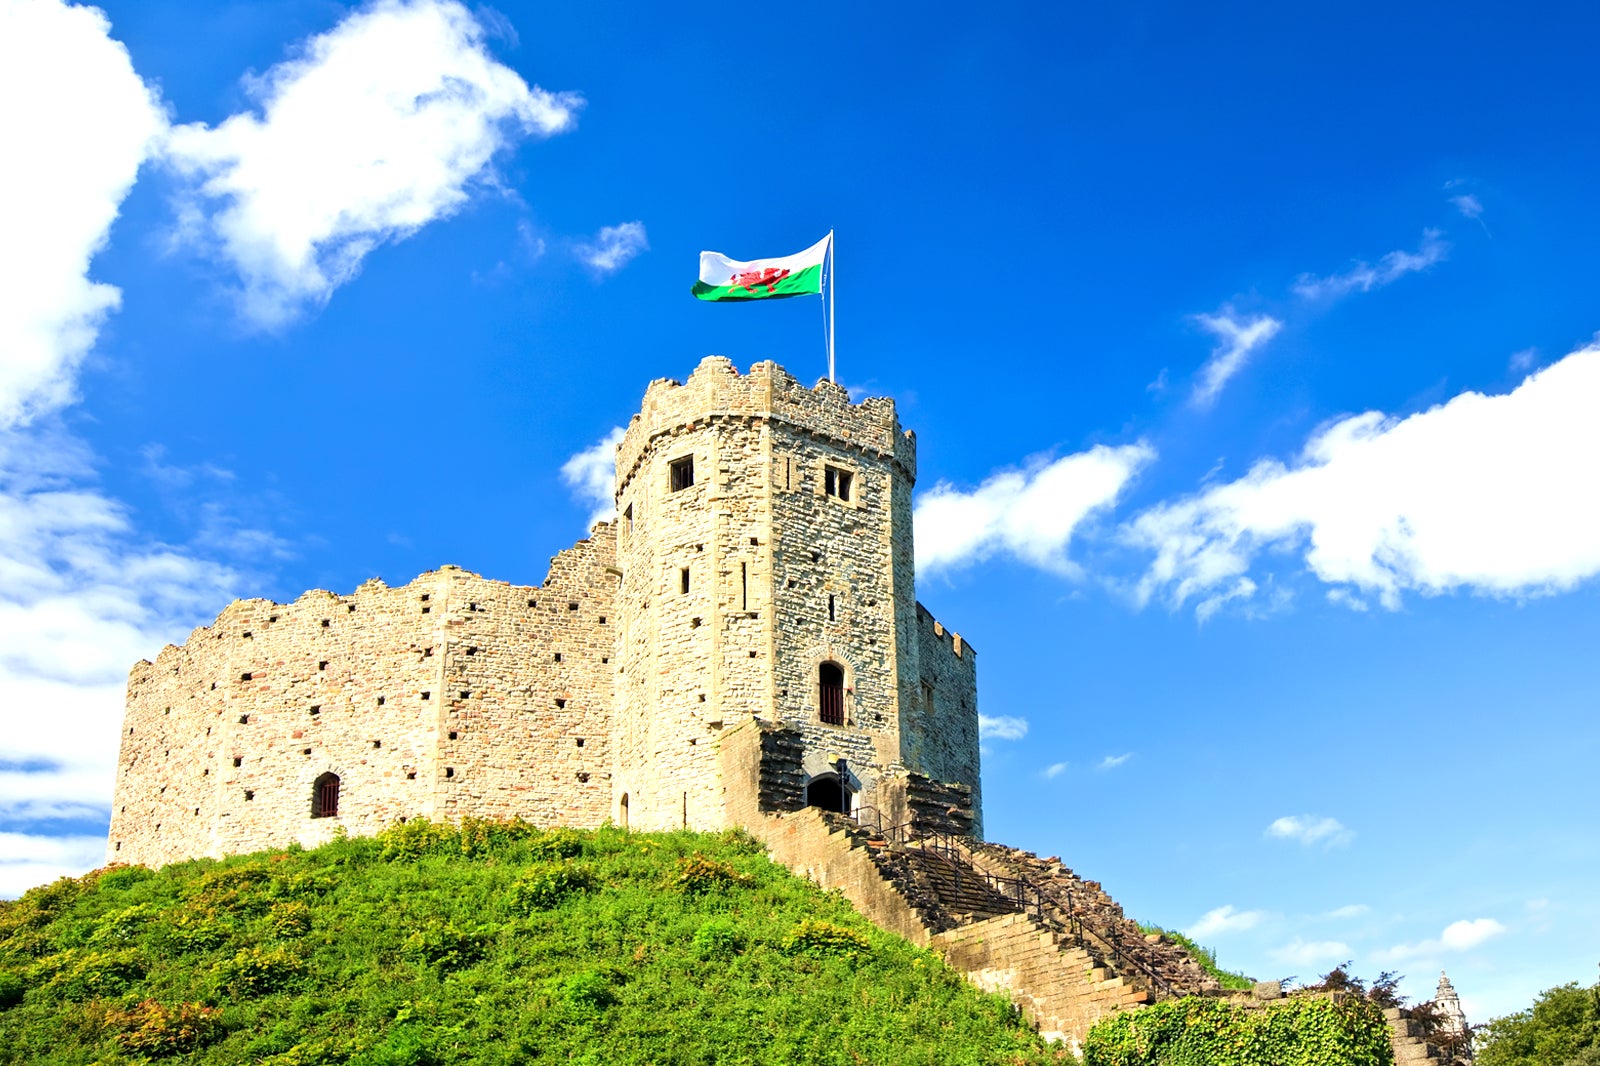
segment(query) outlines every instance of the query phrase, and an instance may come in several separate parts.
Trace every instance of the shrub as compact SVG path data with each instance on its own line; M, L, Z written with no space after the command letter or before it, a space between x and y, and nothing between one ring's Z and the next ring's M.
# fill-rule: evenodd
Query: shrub
M212 970L220 986L236 994L248 996L264 994L282 989L300 977L306 969L302 959L285 947L270 948L252 947L238 951L234 956L219 963Z
M408 935L402 946L401 955L410 961L436 967L448 971L473 964L483 957L490 938L483 929L463 929L448 921L433 920Z
M692 945L697 956L703 959L721 959L735 956L743 950L745 938L742 932L731 920L724 918L712 918L701 925L696 931L692 939Z
M593 886L593 876L585 869L568 864L552 867L537 867L525 873L514 882L508 891L508 901L513 910L525 914L538 910L553 909L569 896L587 891Z
M20 975L7 971L0 971L0 1010L7 1009L21 1002L25 993L26 986Z
M686 894L695 895L736 886L745 888L754 882L751 878L738 872L727 863L705 857L698 852L692 856L678 860L674 885Z
M208 914L185 910L175 915L169 915L162 935L168 946L179 954L205 952L222 946L230 939L234 931L232 924Z
M104 1027L120 1049L152 1058L194 1050L218 1038L224 1031L221 1010L186 1001L170 1007L150 999L146 999L125 1010L110 1010L105 1016Z
M557 828L542 832L533 838L529 848L533 856L540 859L553 860L575 858L584 852L584 841L582 835L573 830L565 828Z
M312 910L305 902L291 901L272 906L268 919L268 929L271 935L278 938L287 939L304 936L310 931L312 920Z
M828 922L814 919L805 919L784 939L783 948L791 954L805 954L853 959L869 954L871 950L871 942L867 936L857 931Z
M40 970L53 971L47 985L69 998L79 998L91 996L112 996L122 993L144 976L148 968L148 961L139 950L130 948L115 951L85 950L68 951L41 961Z
M613 987L614 973L602 970L584 970L550 979L545 982L546 991L558 1009L564 1009L567 1013L583 1016L593 1015L616 1003L618 998Z

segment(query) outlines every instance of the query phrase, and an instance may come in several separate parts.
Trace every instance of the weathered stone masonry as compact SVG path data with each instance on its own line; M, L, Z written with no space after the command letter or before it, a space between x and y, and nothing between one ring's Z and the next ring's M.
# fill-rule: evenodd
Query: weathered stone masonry
M908 774L951 783L979 818L975 652L915 602L910 516L916 445L887 398L852 404L843 389L826 381L807 389L775 364L763 363L741 376L726 359L710 358L685 382L654 381L617 452L617 520L556 557L542 587L513 586L448 566L395 589L373 580L346 597L310 591L289 605L248 599L131 672L108 854L114 860L149 863L330 839L337 830L368 834L402 818L521 817L547 824L594 825L609 819L644 828L743 824L746 798L719 753L724 732L747 721L782 734L766 746L767 773L795 783L801 798L832 795L846 806L903 809ZM828 663L843 676L843 722L823 722L819 672ZM337 812L313 818L316 784L337 776Z

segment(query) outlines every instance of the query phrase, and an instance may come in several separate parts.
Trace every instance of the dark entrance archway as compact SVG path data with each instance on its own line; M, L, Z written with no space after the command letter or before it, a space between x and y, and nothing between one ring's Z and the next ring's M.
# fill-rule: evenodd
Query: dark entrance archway
M849 813L849 791L842 787L837 776L830 774L813 779L807 786L807 805L825 810L841 813Z

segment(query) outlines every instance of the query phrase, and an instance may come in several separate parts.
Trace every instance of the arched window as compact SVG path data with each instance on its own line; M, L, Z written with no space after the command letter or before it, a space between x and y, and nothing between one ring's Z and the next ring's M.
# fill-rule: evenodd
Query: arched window
M824 661L819 667L820 712L821 720L824 724L843 725L845 720L844 709L844 672L838 664Z
M313 785L311 818L337 817L341 779L331 771L318 776Z
M625 829L629 827L630 811L630 802L629 795L624 793L620 800L620 807L619 811L621 827Z

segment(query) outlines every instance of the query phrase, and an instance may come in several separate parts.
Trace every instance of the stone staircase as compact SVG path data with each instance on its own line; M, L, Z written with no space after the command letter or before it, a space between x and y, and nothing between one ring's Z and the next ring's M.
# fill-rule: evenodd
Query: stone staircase
M1419 1022L1405 1018L1398 1006L1384 1009L1384 1015L1391 1032L1391 1041L1394 1051L1396 1066L1411 1066L1415 1064L1433 1063L1439 1066L1450 1066L1454 1060L1448 1060L1439 1049L1425 1039L1423 1027Z
M1106 953L1048 901L1018 899L973 862L977 857L963 848L936 849L916 840L895 842L840 815L809 809L766 816L747 828L766 843L774 859L827 888L837 888L876 924L944 954L947 962L984 990L1008 993L1043 1036L1066 1042L1074 1051L1095 1021L1114 1011L1149 1004L1159 997L1152 981L1130 964L1126 954Z

